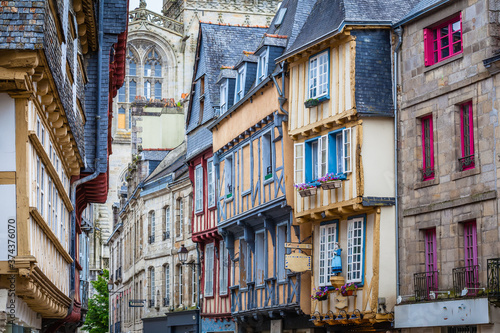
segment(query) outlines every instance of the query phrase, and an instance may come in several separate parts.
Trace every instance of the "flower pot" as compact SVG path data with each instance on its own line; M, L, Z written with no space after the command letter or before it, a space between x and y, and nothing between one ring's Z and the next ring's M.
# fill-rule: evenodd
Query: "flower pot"
M355 290L346 290L342 292L341 292L343 296L352 296L354 291Z
M321 186L323 190L329 190L337 188L340 188L341 184L341 181L339 180L334 180L336 181L331 181L323 183L321 183Z
M317 298L318 301L324 301L328 300L328 295L325 295L325 296Z
M301 196L301 197L305 197L315 195L317 193L317 189L316 187L312 187L307 189L301 190L298 191Z
M304 106L307 108L309 108L317 106L319 104L319 100L317 99L309 99L304 102Z

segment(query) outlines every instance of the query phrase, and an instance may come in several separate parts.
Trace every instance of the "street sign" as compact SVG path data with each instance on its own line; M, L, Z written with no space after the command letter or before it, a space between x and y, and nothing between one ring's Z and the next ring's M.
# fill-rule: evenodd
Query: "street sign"
M312 244L308 243L285 243L285 248L305 249L312 249Z
M293 272L303 272L311 270L311 256L306 255L303 253L295 253L291 254L285 255L285 269L289 269Z
M129 307L144 307L144 302L145 304L146 300L137 299L133 299L129 301Z

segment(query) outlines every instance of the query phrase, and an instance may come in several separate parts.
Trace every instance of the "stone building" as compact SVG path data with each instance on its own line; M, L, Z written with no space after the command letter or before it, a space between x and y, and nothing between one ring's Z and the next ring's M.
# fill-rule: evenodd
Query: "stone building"
M87 308L88 265L87 246L92 224L89 204L105 201L107 195L108 159L111 136L108 125L112 116L111 101L124 80L127 6L126 1L84 1L14 1L2 4L0 15L0 150L2 157L0 164L0 213L2 217L1 284L0 329L12 331L30 330L54 332L59 331L72 332L84 321Z
M191 218L189 214L192 203L192 187L188 175L188 168L185 162L186 145L183 143L171 151L143 151L134 162L130 172L129 187L129 198L120 209L119 220L109 240L111 255L111 281L115 284L110 297L110 322L113 332L129 331L133 332L142 331L151 332L168 327L183 326L190 326L189 330L196 330L198 323L199 268L197 247L191 240ZM181 262L178 253L182 246L187 250L187 262ZM129 301L139 300L140 307L129 307ZM166 155L162 160L158 158Z
M438 331L443 325L441 332L495 332L500 329L498 308L499 294L498 278L500 250L499 246L498 187L498 123L499 51L500 41L498 31L499 1L421 1L395 27L395 31L400 37L396 39L396 60L399 97L399 155L398 174L400 206L399 211L399 267L401 303L395 310L395 326L405 332Z

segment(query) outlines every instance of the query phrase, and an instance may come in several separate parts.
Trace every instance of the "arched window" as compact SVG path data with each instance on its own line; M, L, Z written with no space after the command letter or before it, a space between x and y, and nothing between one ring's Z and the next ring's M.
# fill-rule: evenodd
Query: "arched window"
M149 214L149 244L154 243L155 239L155 211L150 211Z
M125 85L123 85L119 90L118 95L119 99L118 97L118 102L126 102L126 96Z
M135 76L137 75L136 68L136 63L134 55L131 50L129 50L128 59L129 76Z
M129 101L130 103L134 102L136 95L137 92L136 87L136 83L133 79L129 84Z
M162 85L158 80L155 84L155 99L161 99L162 97Z
M123 106L119 108L118 113L118 129L125 129L126 120L125 117L125 109Z
M145 62L144 69L144 76L148 76L161 77L161 58L157 52L153 48L148 54Z
M151 94L151 82L149 81L145 81L144 86L144 96L148 99L150 99L152 97Z

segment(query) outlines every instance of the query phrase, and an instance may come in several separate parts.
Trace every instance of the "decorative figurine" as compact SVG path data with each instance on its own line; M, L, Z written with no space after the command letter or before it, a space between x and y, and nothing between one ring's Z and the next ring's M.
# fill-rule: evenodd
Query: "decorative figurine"
M334 246L332 262L331 266L332 274L336 275L342 272L341 252L342 250L343 249L339 248L338 243L335 243Z

